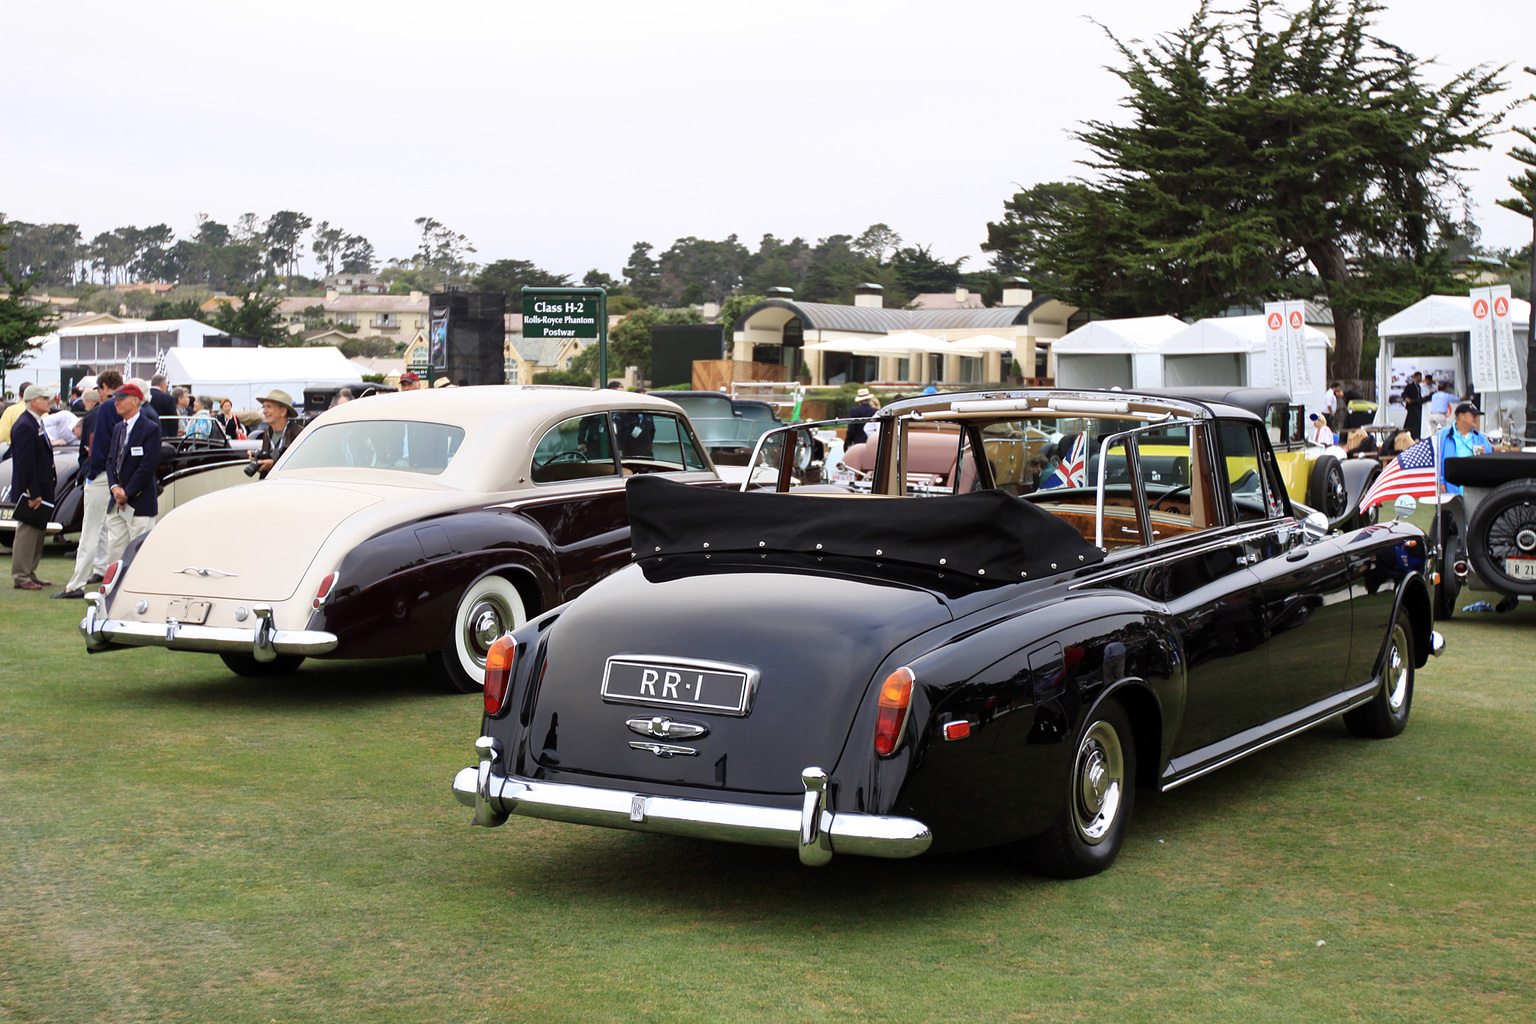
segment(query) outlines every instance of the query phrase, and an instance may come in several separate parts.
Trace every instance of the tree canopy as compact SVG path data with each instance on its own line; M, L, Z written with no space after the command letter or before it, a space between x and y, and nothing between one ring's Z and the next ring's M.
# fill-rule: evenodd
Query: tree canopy
M32 278L17 278L0 260L0 281L4 284L5 294L0 297L0 374L18 368L24 355L39 345L53 318L53 313L48 307L35 304L25 297ZM9 248L4 242L12 227L0 218L0 256Z
M471 283L472 290L482 292L501 292L507 296L508 308L512 309L519 299L522 287L567 287L572 285L569 275L554 274L539 267L530 261L511 259L500 259L489 264L480 270Z
M1336 330L1335 375L1358 377L1364 315L1419 288L1442 286L1451 272L1443 242L1462 192L1452 158L1472 148L1484 148L1504 113L1483 111L1484 101L1501 90L1497 70L1481 66L1460 72L1441 86L1425 81L1425 61L1371 34L1371 16L1383 8L1367 0L1312 0L1293 14L1274 0L1249 0L1234 14L1219 13L1203 1L1188 25L1140 49L1112 37L1124 64L1114 72L1127 87L1128 123L1089 121L1077 137L1089 146L1093 179L1038 187L1016 195L982 247L996 254L999 270L1021 269L1036 288L1105 315L1210 315L1230 307L1295 293L1308 271L1334 311Z

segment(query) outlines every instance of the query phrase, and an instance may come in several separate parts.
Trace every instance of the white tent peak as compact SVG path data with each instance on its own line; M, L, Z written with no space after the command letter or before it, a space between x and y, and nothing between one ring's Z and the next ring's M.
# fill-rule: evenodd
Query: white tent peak
M1471 299L1469 295L1430 295L1382 321L1376 331L1381 338L1434 334L1469 333L1472 327ZM1513 326L1517 333L1529 325L1531 309L1529 302L1519 298L1512 298L1510 303Z
M1091 321L1065 335L1052 344L1056 352L1109 353L1130 353L1156 350L1161 343L1189 326L1185 322L1168 315Z

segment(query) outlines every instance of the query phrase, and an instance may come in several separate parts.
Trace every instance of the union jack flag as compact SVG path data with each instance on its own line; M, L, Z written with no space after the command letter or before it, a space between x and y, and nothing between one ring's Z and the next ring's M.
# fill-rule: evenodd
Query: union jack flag
M1040 486L1044 488L1052 488L1069 487L1076 488L1085 486L1088 434L1083 432L1078 434L1067 457L1060 462L1052 473Z
M1437 472L1432 438L1424 438L1402 452L1392 461L1364 495L1358 508L1363 514L1373 507L1406 495L1416 498L1427 498L1435 495Z

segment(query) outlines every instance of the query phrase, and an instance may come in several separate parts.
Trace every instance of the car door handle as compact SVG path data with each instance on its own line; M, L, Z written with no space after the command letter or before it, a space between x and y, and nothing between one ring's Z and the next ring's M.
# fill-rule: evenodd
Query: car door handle
M1285 556L1287 562L1298 562L1307 558L1310 553L1308 549L1302 548L1291 551Z

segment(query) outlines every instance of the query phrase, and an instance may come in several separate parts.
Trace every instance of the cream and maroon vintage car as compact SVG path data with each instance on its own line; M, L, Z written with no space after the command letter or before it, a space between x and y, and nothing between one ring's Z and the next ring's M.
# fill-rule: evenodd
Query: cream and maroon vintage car
M306 657L359 658L425 654L436 678L450 689L467 691L481 687L486 651L497 638L532 615L567 601L630 560L624 480L634 474L653 474L695 485L722 486L681 408L657 397L606 390L501 386L447 389L378 396L332 409L310 425L262 483L208 495L172 511L110 570L81 627L90 651L145 645L219 654L233 671L249 676L294 671Z

